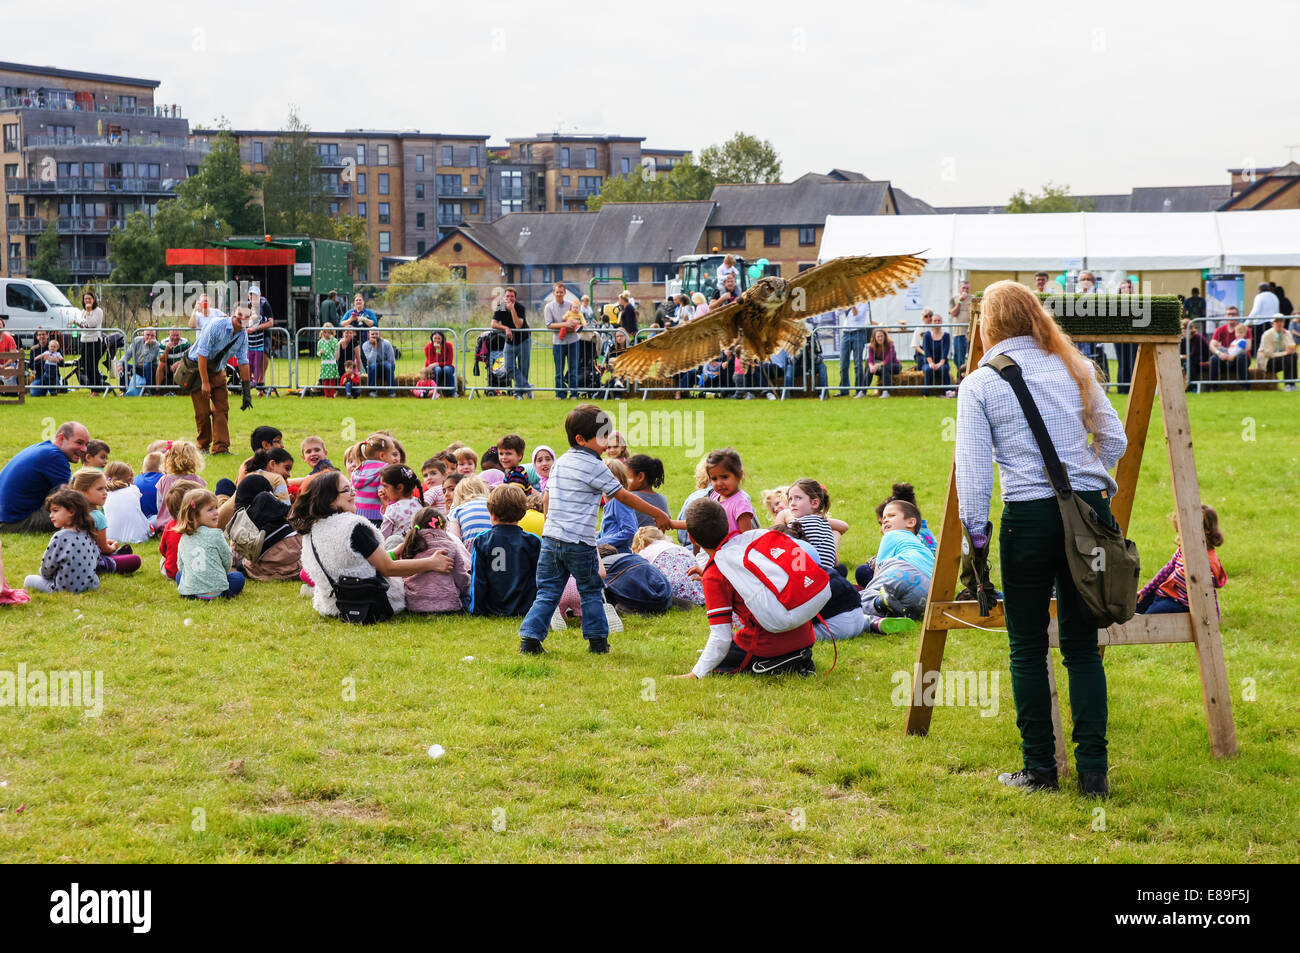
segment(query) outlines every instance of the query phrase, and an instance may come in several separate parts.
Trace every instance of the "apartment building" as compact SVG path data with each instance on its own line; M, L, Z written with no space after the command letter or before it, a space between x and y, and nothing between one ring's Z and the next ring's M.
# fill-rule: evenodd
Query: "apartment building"
M197 170L206 148L190 140L188 123L178 105L155 103L156 80L0 62L0 158L5 216L0 221L5 254L0 259L0 276L26 276L39 236L50 227L58 228L61 248L60 261L75 283L106 277L112 269L106 255L110 230L123 227L128 214L139 210L151 215L159 200L172 195L175 186Z
M644 164L657 172L668 171L688 153L684 150L648 149L643 147L644 137L633 137L552 133L508 140L508 161L529 167L534 177L535 210L556 212L585 210L588 197L599 193L607 179L639 173Z
M333 215L357 215L365 221L370 244L370 261L357 263L357 281L385 281L394 260L421 255L453 227L468 222L483 222L489 218L487 136L426 133L412 131L351 129L340 132L310 132L309 137L317 152L320 178L332 196L330 211ZM253 172L265 173L279 130L232 130L245 166ZM209 143L221 130L195 129L194 140Z

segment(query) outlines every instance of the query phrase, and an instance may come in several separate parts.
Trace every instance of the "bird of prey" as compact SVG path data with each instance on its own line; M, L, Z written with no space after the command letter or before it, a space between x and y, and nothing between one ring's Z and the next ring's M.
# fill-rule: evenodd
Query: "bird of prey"
M610 360L616 375L631 382L671 376L697 367L718 356L725 349L738 347L743 366L747 369L770 358L780 349L797 356L811 333L806 318L867 300L890 296L920 276L926 262L913 254L871 257L858 256L835 258L788 279L772 276L761 278L736 300L712 308L706 315L651 337Z

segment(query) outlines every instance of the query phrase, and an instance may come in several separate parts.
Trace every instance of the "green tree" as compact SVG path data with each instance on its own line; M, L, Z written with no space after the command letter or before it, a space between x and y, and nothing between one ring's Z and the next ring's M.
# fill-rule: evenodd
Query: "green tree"
M1070 188L1066 185L1058 185L1048 182L1044 186L1040 195L1030 195L1023 189L1017 191L1007 203L1006 213L1044 213L1090 211L1095 210L1095 200L1072 198L1068 193Z
M237 143L229 131L223 129L213 142L211 150L202 160L198 173L179 185L176 190L177 198L191 209L211 208L214 221L226 234L261 234L261 209L254 203L254 195L259 186L258 177L244 169Z
M700 166L712 175L717 183L770 183L779 182L781 177L781 161L772 144L739 131L723 144L707 146L700 154Z
M267 171L262 184L267 226L272 233L303 235L314 237L333 238L337 233L329 214L328 177L321 173L319 156L309 137L310 129L299 117L295 109L291 109L286 128L281 130L271 147L267 162Z
M60 234L55 223L51 221L38 238L36 246L36 254L29 262L29 273L31 277L46 280L57 285L68 283L71 273L60 264L61 253Z
M165 271L165 253L150 219L143 211L135 211L128 215L125 228L113 230L108 239L108 257L113 266L110 282L116 284L150 284L162 277Z
M474 303L474 297L463 279L456 278L447 266L426 258L405 263L392 269L389 275L389 284L378 301L385 312L392 312L418 324L428 320L446 322L448 311L454 312L459 322Z
M605 201L616 202L650 202L696 200L707 199L712 193L715 182L714 178L709 172L693 162L689 155L679 161L667 175L661 175L638 172L609 179L598 194L588 198L587 209L594 211L599 209Z
M370 245L366 229L366 221L359 216L351 215L344 215L333 222L335 233L332 237L338 240L350 242L352 246L354 266L359 265L364 265L369 262Z

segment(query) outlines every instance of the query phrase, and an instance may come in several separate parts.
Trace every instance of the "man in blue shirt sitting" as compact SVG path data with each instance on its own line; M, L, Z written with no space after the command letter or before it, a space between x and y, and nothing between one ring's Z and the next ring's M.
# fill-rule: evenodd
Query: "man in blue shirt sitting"
M71 478L71 463L84 460L90 435L80 422L70 421L61 426L52 439L27 447L14 456L0 471L0 532L31 533L52 533L55 529L43 504L47 495L57 487L68 483Z
M249 308L241 303L230 317L215 318L205 325L196 342L186 354L186 360L197 364L201 387L190 395L193 403L197 433L196 442L200 449L215 454L229 453L229 398L224 364L230 356L235 357L241 382L242 399L241 410L252 408L247 335L242 326L249 316Z

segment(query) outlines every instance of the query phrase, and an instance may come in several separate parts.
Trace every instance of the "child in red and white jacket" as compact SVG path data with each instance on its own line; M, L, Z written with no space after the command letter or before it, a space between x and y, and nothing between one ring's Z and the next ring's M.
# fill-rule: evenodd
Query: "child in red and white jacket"
M169 518L159 537L160 570L170 580L175 581L178 571L178 557L181 535L173 519ZM165 502L167 513L176 513L180 511L182 501L189 490L205 488L195 480L181 479L172 484L165 493Z
M717 501L705 498L695 501L686 511L685 521L688 535L710 558L702 576L709 630L708 642L693 670L677 677L686 678L703 678L711 672L730 674L745 672L756 674L815 674L811 648L816 639L811 622L806 622L786 632L769 632L761 626L713 560L716 551L730 536L727 513ZM732 618L733 610L740 621L739 629L733 629Z

